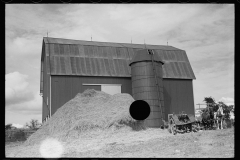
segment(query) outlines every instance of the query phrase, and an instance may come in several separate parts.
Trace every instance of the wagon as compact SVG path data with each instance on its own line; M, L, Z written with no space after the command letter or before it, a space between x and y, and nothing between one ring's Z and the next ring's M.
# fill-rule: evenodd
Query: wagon
M169 129L168 127L169 132L173 134L174 135L178 133L181 133L192 132L193 128L193 124L195 124L195 119L194 115L188 114L190 115L184 114L168 114Z

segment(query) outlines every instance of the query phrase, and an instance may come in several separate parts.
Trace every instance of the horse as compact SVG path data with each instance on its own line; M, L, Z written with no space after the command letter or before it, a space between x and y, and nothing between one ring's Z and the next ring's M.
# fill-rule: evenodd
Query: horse
M216 113L217 127L217 129L223 129L223 123L224 115L222 106L219 106L219 107Z
M231 125L234 126L235 118L235 116L233 112L232 113L231 111L230 116Z

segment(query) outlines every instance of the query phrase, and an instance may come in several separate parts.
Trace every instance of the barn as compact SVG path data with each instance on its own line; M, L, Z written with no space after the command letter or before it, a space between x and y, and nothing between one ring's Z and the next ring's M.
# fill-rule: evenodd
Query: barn
M131 63L134 56L141 50L145 48L150 49L159 57L164 64L162 66L162 87L163 95L164 119L167 120L167 115L171 113L178 113L183 111L188 114L194 114L193 80L196 79L193 71L185 51L171 46L142 44L116 43L91 41L75 40L57 38L43 37L41 59L41 68L40 93L43 97L42 110L42 121L43 123L55 113L57 109L76 96L77 93L82 92L87 89L93 89L103 91L110 94L121 93L128 93L132 95ZM149 126L154 127L160 126L157 124L149 123Z

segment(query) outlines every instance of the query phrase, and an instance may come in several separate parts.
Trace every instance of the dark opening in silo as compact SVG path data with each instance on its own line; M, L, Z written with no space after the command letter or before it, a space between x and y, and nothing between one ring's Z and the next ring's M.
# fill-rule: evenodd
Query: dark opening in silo
M162 74L163 76L162 68L163 62L157 54L156 53L155 55L153 50L145 49L141 49L143 50L138 50L134 55L129 65L131 66L132 91L133 97L136 100L143 100L147 102L150 106L151 110L151 112L149 116L145 121L145 125L149 127L153 127L155 128L159 127L164 124L163 123L162 119L165 119L164 114L165 116L164 108L163 85Z

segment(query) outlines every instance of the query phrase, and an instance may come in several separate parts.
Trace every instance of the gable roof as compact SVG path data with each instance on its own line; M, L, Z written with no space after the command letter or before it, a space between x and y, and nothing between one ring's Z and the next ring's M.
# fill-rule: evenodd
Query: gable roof
M46 57L47 67L47 73L53 75L71 75L94 76L99 76L122 77L131 77L131 69L129 65L134 54L137 50L145 48L145 45L141 44L114 43L106 42L87 41L77 40L73 40L56 38L44 37L43 39L42 58L42 62L45 56ZM171 46L157 45L148 45L147 43L146 48L151 49L159 56L164 63L163 68L163 78L188 79L196 79L189 61L185 51Z

